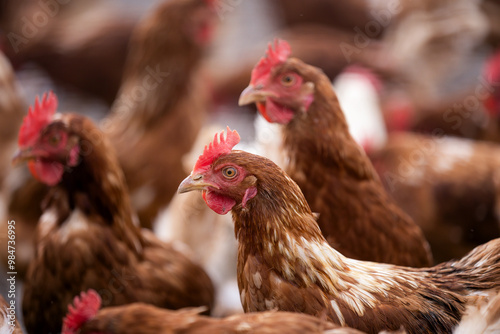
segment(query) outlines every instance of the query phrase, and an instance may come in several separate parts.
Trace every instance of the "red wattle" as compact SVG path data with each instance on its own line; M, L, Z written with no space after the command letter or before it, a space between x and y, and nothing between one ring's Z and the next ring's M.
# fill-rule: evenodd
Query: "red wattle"
M64 171L64 168L62 164L54 162L44 162L37 160L33 161L29 161L28 164L29 169L34 177L38 180L50 186L54 186L60 182Z
M222 215L227 214L233 207L236 203L236 201L230 198L210 190L206 190L202 192L203 198L208 206L215 212Z
M273 101L269 98L264 102L257 102L257 106L259 111L266 120L271 123L288 124L294 117L294 112L286 107L278 104Z
M30 171L34 178L39 181L42 181L39 176L37 172L36 166L35 165L35 161L33 160L29 160L27 164Z

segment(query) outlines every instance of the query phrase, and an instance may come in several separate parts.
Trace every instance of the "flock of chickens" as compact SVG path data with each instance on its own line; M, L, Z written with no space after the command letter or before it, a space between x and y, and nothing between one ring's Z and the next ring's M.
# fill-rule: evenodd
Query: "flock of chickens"
M22 284L22 315L11 310L16 296L0 296L0 333L146 333L500 333L500 157L500 135L500 53L491 52L477 62L476 50L498 45L500 29L489 21L500 5L494 1L401 1L393 19L368 45L348 44L359 39L359 27L368 22L367 7L374 18L391 11L378 2L341 4L325 1L273 1L282 10L286 27L257 56L224 73L224 63L206 59L223 21L237 3L223 0L162 0L140 22L106 20L73 40L62 28L82 13L80 0L64 9L59 1L57 13L19 51L26 28L18 23L38 12L38 2L0 1L2 38L0 60L0 229L2 271L16 271L16 285ZM61 110L56 93L42 91L28 109L14 69L30 61L38 64L55 80L108 102L111 112L99 121L80 113ZM460 81L448 72L469 62L480 64L480 83L446 92L443 86ZM409 42L399 34L417 27L431 27ZM238 118L236 130L220 122L226 117ZM253 127L256 136L243 136ZM15 257L6 245L15 245ZM303 25L309 19L317 25ZM15 239L10 231L14 221Z

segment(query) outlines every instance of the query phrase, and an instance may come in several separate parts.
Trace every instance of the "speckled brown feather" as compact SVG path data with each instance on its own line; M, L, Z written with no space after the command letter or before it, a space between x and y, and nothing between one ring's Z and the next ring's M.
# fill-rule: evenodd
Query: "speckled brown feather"
M103 128L116 148L131 194L133 204L138 213L142 226L150 227L159 210L168 204L185 174L182 164L182 156L190 150L203 123L205 114L209 104L207 95L205 78L200 71L198 66L203 56L204 46L193 42L197 22L200 17L215 15L204 0L176 0L163 2L154 12L139 23L132 37L123 80L119 95L113 107L113 114L103 122Z
M290 159L288 171L291 177L298 183L313 211L320 214L318 223L328 242L346 256L358 259L418 267L426 266L432 263L428 245L420 229L403 211L399 209L385 191L372 165L363 151L350 136L344 116L330 82L320 69L307 65L298 59L292 58L272 71L275 76L287 71L292 71L301 75L305 82L314 82L314 101L306 112L297 111L293 120L284 127L284 146Z
M30 333L55 333L60 330L62 319L72 298L81 292L93 287L101 296L104 306L119 305L139 301L171 309L192 306L212 306L214 291L210 280L203 269L172 245L162 243L149 231L140 231L133 223L133 214L122 172L109 142L90 120L78 115L65 114L48 126L64 126L72 138L76 138L81 148L80 162L76 167L67 169L60 184L51 190L44 204L44 212L37 228L37 247L34 261L29 266L23 302L23 310L26 327Z
M161 309L148 305L137 303L131 305L101 309L94 319L88 321L81 329L81 334L101 332L110 334L155 333L169 334L170 333L187 334L204 333L202 334L221 333L231 334L236 333L257 333L261 334L272 333L323 333L327 332L333 334L362 334L358 330L347 328L340 328L333 324L317 318L302 314L283 312L262 312L236 315L221 319L211 318L199 315L199 309L186 309L175 311Z
M243 308L247 312L275 309L310 314L319 317L326 316L332 322L372 333L384 330L398 330L402 327L409 333L451 333L453 328L458 325L467 308L487 301L500 293L500 239L494 240L475 249L460 261L443 263L435 267L419 269L349 259L329 246L323 236L302 193L296 183L268 159L240 151L221 156L212 166L214 170L231 162L245 170L246 178L232 190L219 190L231 196L237 203L232 210L236 236L239 242L238 261L238 280ZM246 203L244 208L241 203L246 188L257 186L257 195Z
M461 257L478 245L500 236L499 211L500 179L498 171L500 164L500 149L493 144L449 137L420 135L408 133L398 133L390 136L387 145L378 151L371 152L370 156L383 184L396 203L418 223L430 243L437 262L439 262Z

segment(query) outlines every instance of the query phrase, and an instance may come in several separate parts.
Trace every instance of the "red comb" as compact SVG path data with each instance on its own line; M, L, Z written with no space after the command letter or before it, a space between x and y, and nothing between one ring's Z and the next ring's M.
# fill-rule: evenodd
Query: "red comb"
M73 303L74 306L70 305L68 307L68 313L63 320L63 325L62 334L73 334L77 332L81 327L84 324L89 320L95 317L101 305L101 299L99 295L95 290L89 289L87 293L83 292L79 296L75 296Z
M232 148L240 142L240 136L236 130L231 131L229 127L227 127L227 134L224 140L224 130L219 135L219 142L218 139L218 134L216 133L212 142L208 145L206 145L203 154L199 156L199 157L194 167L193 171L201 172L209 167L213 162L217 158L223 154L231 152Z
M271 69L275 66L285 62L291 53L291 49L289 44L285 40L275 39L274 42L274 49L271 43L268 44L268 48L266 52L266 56L261 58L261 59L257 64L252 71L251 81L250 84L255 85L257 80L265 76L270 74Z
M500 81L500 51L499 51L491 57L487 62L485 67L483 71L489 86L491 86L487 88L492 90L492 93L488 96L484 102L486 109L492 116L497 117L500 112L500 88L498 88Z
M57 97L51 92L43 94L41 102L40 103L37 95L34 106L29 108L28 115L24 117L20 130L18 139L18 143L21 148L27 147L34 144L38 138L40 132L46 125L50 123L52 117L56 110L58 102L57 101Z

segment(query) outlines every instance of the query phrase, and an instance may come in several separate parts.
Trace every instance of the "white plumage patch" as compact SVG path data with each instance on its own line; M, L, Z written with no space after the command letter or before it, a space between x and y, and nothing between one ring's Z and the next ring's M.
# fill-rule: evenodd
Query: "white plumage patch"
M336 79L334 83L335 90L349 127L349 131L354 140L361 146L368 144L374 149L383 147L387 140L387 131L380 106L377 92L375 88L368 78L361 73L346 72L340 74Z
M68 218L63 224L59 230L59 236L61 243L67 242L69 236L75 233L80 233L84 232L88 230L90 224L87 220L87 217L78 209L74 209Z
M56 224L58 216L57 215L57 211L55 208L51 208L47 210L41 215L41 216L39 220L39 227L40 235L43 236L47 235L52 229L55 224Z
M252 275L253 281L258 290L259 289L260 289L262 285L262 278L259 272L257 272Z

